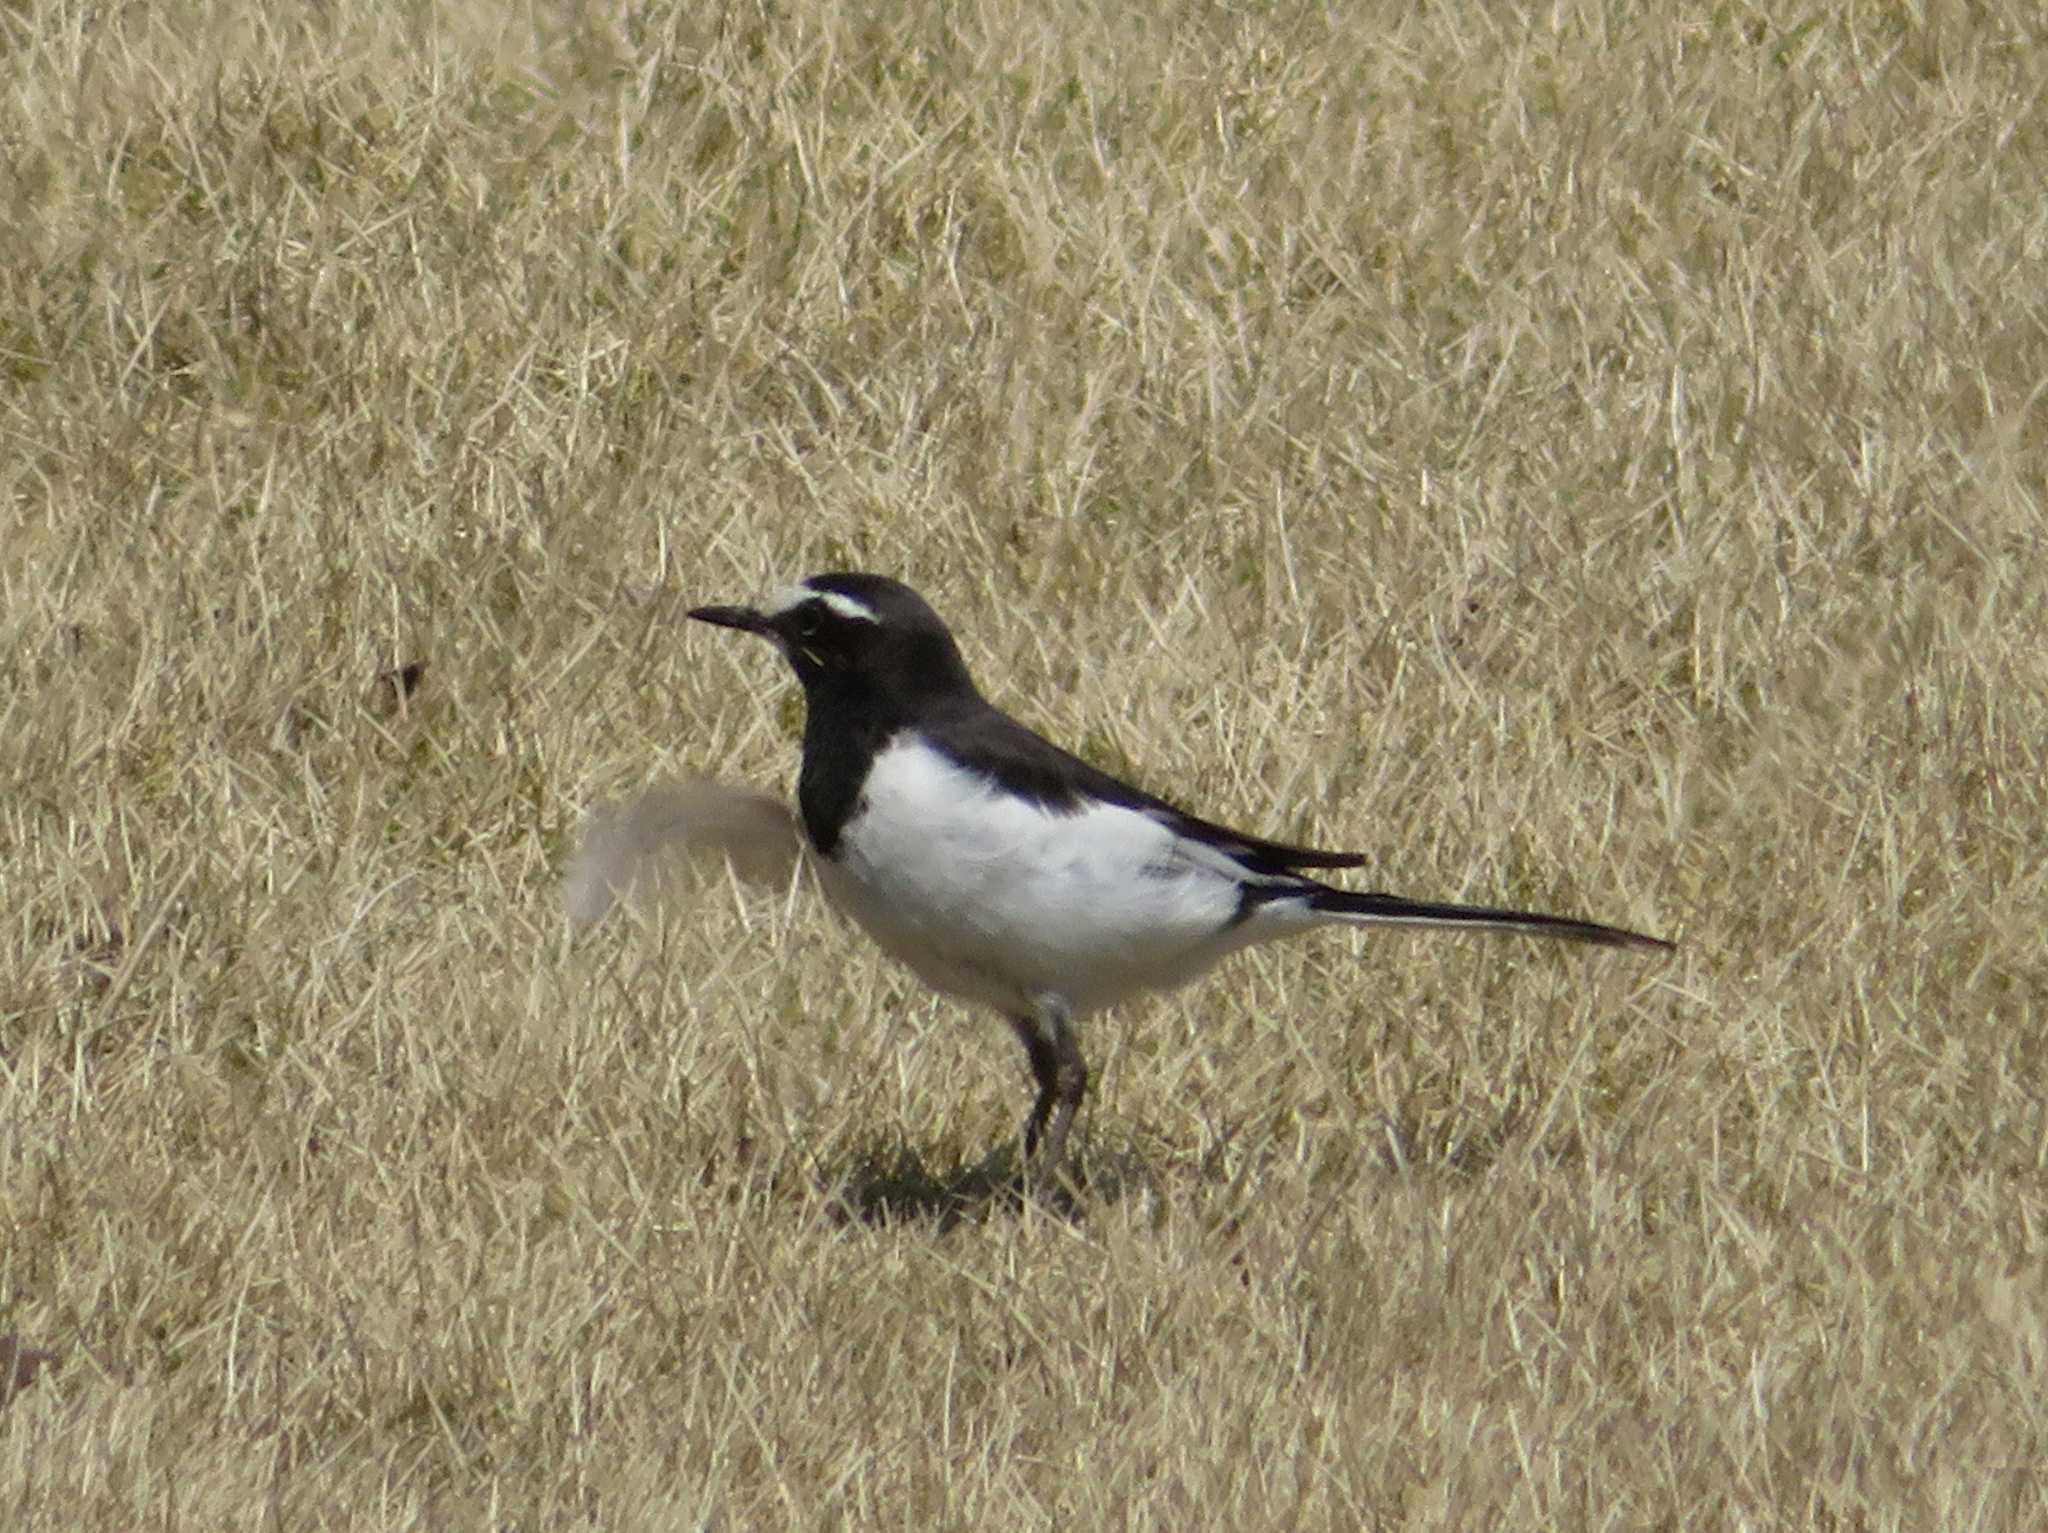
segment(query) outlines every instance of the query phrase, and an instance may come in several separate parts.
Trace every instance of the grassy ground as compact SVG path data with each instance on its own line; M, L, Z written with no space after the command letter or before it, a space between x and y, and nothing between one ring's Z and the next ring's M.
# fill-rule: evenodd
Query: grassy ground
M1218 1527L2032 1529L2048 1520L2044 505L2048 468L2048 149L2033 6L1175 5L704 6L27 4L3 17L0 459L0 1334L62 1355L0 1412L0 1519L10 1528ZM1059 739L1250 828L1372 851L1371 885L1580 913L1681 938L1675 960L1438 937L1319 938L1234 961L1200 987L1094 1021L1084 1216L926 1206L1001 1169L1029 1093L1008 1031L921 991L795 886L778 894L715 879L666 919L629 913L571 940L560 878L589 808L694 773L786 790L800 701L767 651L681 622L686 606L849 565L908 577L951 619L992 695Z

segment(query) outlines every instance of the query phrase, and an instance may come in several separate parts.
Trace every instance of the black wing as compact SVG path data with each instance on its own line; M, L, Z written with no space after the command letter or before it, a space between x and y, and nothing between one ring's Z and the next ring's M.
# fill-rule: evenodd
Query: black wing
M1302 868L1331 869L1363 866L1368 860L1364 854L1302 847L1250 835L1192 814L1155 795L1116 778L1045 739L977 697L972 708L946 720L942 748L963 767L995 778L1051 809L1069 809L1093 799L1147 812L1177 833L1213 846L1258 876L1282 877Z

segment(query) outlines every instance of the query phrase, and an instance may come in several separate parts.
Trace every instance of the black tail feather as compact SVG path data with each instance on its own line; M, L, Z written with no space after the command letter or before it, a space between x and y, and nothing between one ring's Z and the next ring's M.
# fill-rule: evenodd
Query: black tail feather
M1311 909L1362 924L1400 925L1431 928L1511 931L1612 947L1668 951L1676 949L1670 941L1630 930L1574 918L1506 909L1413 900L1382 892L1361 892L1318 886L1308 900Z

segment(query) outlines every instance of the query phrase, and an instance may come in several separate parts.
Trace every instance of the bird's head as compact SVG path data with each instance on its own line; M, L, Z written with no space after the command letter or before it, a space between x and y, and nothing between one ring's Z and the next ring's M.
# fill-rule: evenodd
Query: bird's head
M885 576L843 572L814 575L773 595L761 607L705 606L689 611L693 619L766 637L781 651L813 698L822 690L866 693L887 699L974 689L952 636L932 608L908 586Z

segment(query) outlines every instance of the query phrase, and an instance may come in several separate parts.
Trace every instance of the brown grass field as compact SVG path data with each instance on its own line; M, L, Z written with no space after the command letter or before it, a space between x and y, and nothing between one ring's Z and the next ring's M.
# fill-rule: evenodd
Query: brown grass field
M2048 579L2048 21L2030 4L1171 4L650 5L15 3L4 10L0 769L0 1335L0 1525L8 1529L2037 1529L2048 1525ZM1000 1020L935 997L832 916L804 878L764 890L722 870L572 934L561 885L586 814L666 781L793 786L801 697L772 654L681 615L844 566L897 573L932 597L995 700L1105 766L1251 830L1370 851L1365 887L1582 914L1679 938L1670 960L1504 939L1333 933L1234 959L1198 986L1090 1020L1077 1216L984 1195L1012 1163L1028 1081Z

